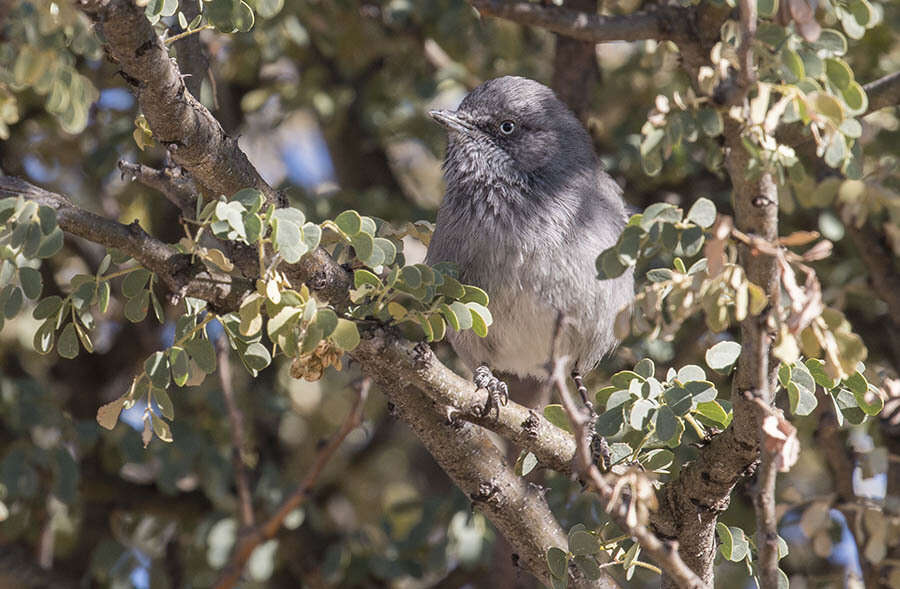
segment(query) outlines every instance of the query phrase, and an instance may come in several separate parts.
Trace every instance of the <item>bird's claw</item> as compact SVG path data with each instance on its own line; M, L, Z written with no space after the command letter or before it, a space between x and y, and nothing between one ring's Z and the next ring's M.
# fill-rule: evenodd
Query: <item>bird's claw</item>
M506 406L509 400L508 385L493 375L490 369L487 365L481 365L475 369L473 377L473 382L479 390L485 390L488 396L480 412L482 417L488 417L492 411L496 411L497 416L499 419L500 405Z

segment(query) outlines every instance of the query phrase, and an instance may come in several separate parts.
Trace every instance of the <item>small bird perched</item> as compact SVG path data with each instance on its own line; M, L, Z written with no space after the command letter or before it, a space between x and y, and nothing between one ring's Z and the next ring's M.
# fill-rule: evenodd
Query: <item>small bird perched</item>
M444 167L446 190L427 255L426 263L453 262L459 267L460 281L482 287L489 295L493 322L485 339L469 331L448 333L448 338L459 356L474 370L476 386L489 391L483 414L507 401L507 387L492 375L490 369L545 380L559 314L566 318L558 337L556 354L568 357L578 386L582 372L592 369L617 343L612 329L616 315L633 300L633 277L630 271L613 280L597 280L595 265L596 256L616 242L628 217L619 187L601 168L589 135L574 114L546 86L527 78L507 76L487 81L467 95L456 111L431 111L429 115L450 131Z

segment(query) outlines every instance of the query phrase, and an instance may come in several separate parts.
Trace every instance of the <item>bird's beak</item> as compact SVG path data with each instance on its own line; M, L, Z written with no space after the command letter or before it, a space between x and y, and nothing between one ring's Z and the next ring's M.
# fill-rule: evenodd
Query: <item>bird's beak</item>
M475 129L474 125L468 120L466 116L457 111L445 110L432 110L428 114L437 122L449 130L461 132L469 132Z

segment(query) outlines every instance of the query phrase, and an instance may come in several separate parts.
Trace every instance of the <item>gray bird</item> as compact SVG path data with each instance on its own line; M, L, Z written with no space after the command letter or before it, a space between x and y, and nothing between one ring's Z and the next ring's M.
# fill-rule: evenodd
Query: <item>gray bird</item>
M430 111L430 116L450 131L444 167L446 190L427 255L427 264L449 261L458 265L461 282L479 286L489 294L493 322L485 339L468 330L447 335L456 352L474 372L476 386L489 392L484 414L506 402L506 386L492 376L491 369L522 377L545 379L559 313L567 318L559 335L557 354L570 358L570 368L579 376L594 367L617 343L612 329L616 315L633 300L633 277L630 271L613 280L597 280L595 262L598 254L615 243L628 218L619 187L601 168L589 135L575 115L546 86L527 78L507 76L487 81L467 95L456 111Z

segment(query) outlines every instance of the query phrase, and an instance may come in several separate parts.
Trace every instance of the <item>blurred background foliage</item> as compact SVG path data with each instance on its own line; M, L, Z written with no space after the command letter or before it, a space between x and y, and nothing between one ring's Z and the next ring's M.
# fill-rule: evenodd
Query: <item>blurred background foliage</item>
M216 0L205 4L201 22L184 0L151 0L146 12L169 37L194 28L211 62L199 95L267 179L317 222L348 208L398 223L433 218L443 190L439 171L446 135L424 115L428 109L452 107L479 81L511 73L551 82L555 36L476 14L464 0L315 1L311 0ZM174 315L135 324L125 320L122 302L114 297L94 330L94 353L70 360L36 354L31 339L38 324L27 312L5 322L0 337L0 582L12 577L14 586L206 587L214 581L238 533L228 422L218 379L170 390L178 417L173 425L174 445L156 440L142 448L140 409L121 419L133 426L101 431L95 420L97 407L123 394L147 355L173 342ZM347 586L483 586L496 567L491 551L495 535L377 395L370 396L364 420L329 465L310 501L290 517L288 529L255 552L244 587ZM133 181L116 166L120 159L160 167L167 156L140 120L132 95L103 54L86 18L67 2L11 0L0 5L0 170L70 196L78 205L127 223L137 219L147 231L170 243L180 239L179 212L156 192ZM824 166L807 165L810 186L784 188L782 234L813 229L836 243L832 255L813 264L823 284L825 303L842 311L867 345L869 373L893 380L900 362L900 322L872 292L853 228L887 239L895 273L900 241L897 165L900 123L896 107L871 114L862 123L863 184L848 184ZM664 97L688 87L669 43L607 43L597 47L598 78L584 114L602 160L636 209L661 201L687 208L700 197L712 199L720 212L730 214L729 184L721 168L721 144L715 137L674 143L658 174L647 175L641 156L642 128ZM278 361L254 378L239 369L231 371L249 436L241 457L250 466L253 498L261 513L272 511L306 471L318 443L337 428L351 403L354 371L330 372L313 384L290 378L288 364ZM805 452L778 488L791 555L783 565L796 587L840 586L896 543L897 530L889 526L870 554L858 554L842 514L814 502L836 492L826 450L815 445L819 414L795 420ZM630 338L592 378L597 384L646 355L662 370L703 361L704 351L729 334L715 334L695 315L664 339ZM855 491L879 505L898 499L887 494L892 436L900 436L888 413L886 421L871 420L844 432L853 450ZM851 38L845 59L861 84L900 69L900 6L895 2L871 2L881 19L861 39ZM40 267L45 295L63 294L74 274L95 272L106 252L95 244L67 237L64 251ZM566 478L548 475L549 499L565 527L604 520ZM739 489L723 522L752 530L752 505ZM639 0L606 0L601 5L607 13L628 13L643 6ZM722 560L719 579L747 579L741 565ZM627 586L655 583L656 575L640 569ZM407 239L407 262L425 254L422 245ZM676 467L695 451L684 443L676 454ZM222 333L215 322L208 327L213 340ZM450 349L440 348L441 356L454 365Z

